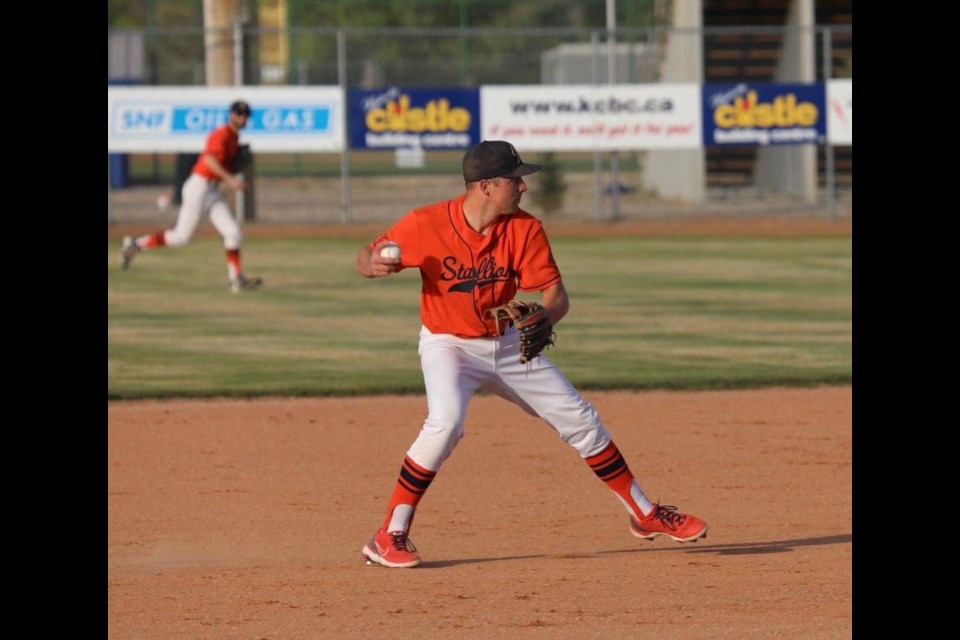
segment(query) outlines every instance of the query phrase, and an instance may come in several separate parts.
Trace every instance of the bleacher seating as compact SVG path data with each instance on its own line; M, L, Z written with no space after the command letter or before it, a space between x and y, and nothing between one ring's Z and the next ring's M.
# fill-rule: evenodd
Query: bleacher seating
M773 82L783 42L781 27L786 25L791 0L703 0L704 54L704 83ZM758 147L751 145L729 145L725 146L708 146L705 151L707 188L748 187L752 185ZM816 26L852 25L852 0L814 0ZM852 77L852 32L841 32L831 37L831 77ZM834 147L834 167L836 184L852 184L852 147ZM826 183L826 149L821 144L818 148L818 174L821 187ZM816 47L817 81L823 81L823 44L818 41ZM749 26L749 31L731 28ZM776 28L765 32L764 27Z

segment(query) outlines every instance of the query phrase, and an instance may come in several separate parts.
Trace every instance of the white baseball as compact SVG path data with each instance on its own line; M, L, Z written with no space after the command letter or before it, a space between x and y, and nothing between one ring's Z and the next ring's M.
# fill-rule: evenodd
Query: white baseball
M395 259L399 259L401 254L400 246L396 244L390 244L381 248L380 253L381 257Z

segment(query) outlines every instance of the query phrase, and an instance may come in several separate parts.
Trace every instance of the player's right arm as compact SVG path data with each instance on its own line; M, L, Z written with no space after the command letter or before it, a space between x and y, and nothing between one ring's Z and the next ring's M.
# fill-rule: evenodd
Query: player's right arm
M359 274L366 278L371 278L384 277L398 271L400 260L396 258L385 258L379 255L380 248L388 243L383 242L373 247L369 245L364 245L359 251L356 262L356 267Z

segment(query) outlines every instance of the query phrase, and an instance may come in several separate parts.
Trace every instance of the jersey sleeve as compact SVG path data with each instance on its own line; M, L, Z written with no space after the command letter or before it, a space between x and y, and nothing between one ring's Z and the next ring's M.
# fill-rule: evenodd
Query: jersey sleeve
M420 266L422 259L422 253L418 223L418 219L415 211L411 211L398 220L390 229L378 236L368 245L371 250L377 245L387 241L391 241L399 245L401 249L401 260L400 269Z
M212 154L218 158L221 162L225 159L226 147L225 133L222 128L218 128L208 136L203 154Z

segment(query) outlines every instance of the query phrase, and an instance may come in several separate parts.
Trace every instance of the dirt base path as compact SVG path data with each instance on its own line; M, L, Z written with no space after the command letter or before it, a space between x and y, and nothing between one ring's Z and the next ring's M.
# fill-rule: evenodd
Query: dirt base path
M465 437L422 501L411 536L425 561L417 569L395 570L365 565L359 550L379 524L405 452L418 430L426 408L422 396L358 398L108 402L108 637L118 639L211 639L422 638L426 639L555 638L817 639L852 638L852 388L846 387L715 392L588 392L648 495L703 517L711 525L707 539L683 545L661 538L651 543L630 537L623 508L580 458L542 423L496 397L476 396L468 412Z

